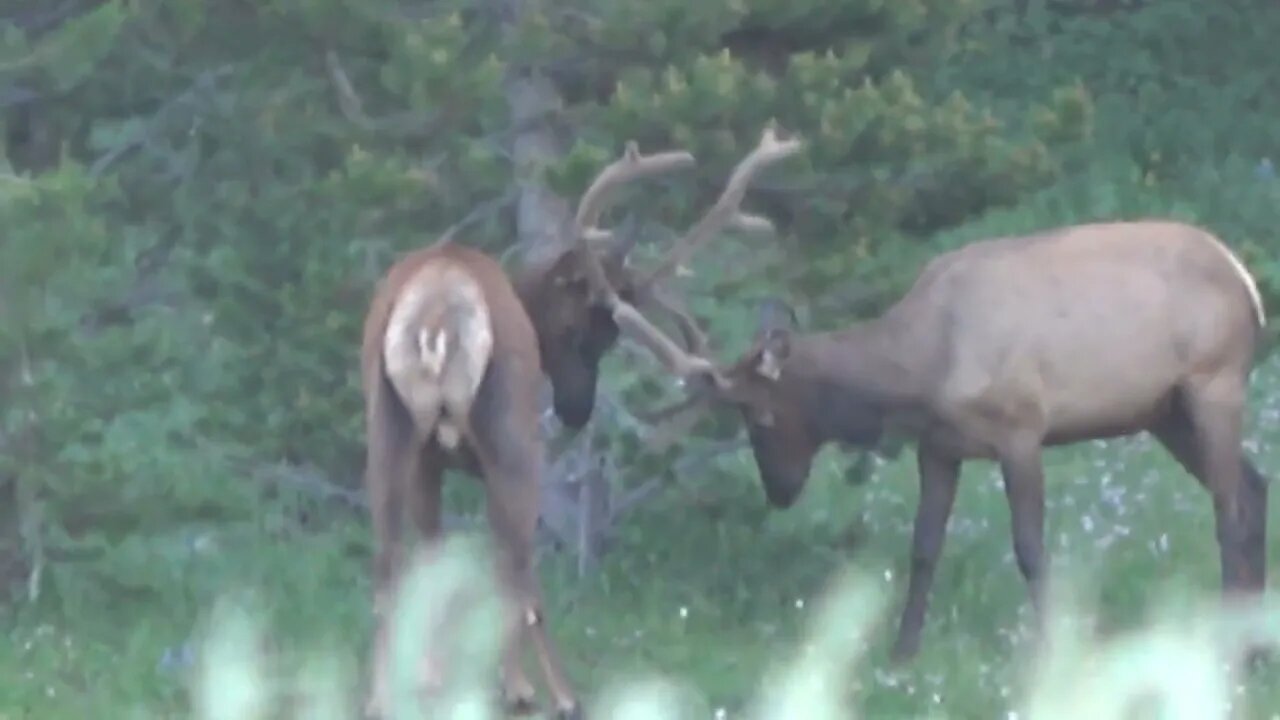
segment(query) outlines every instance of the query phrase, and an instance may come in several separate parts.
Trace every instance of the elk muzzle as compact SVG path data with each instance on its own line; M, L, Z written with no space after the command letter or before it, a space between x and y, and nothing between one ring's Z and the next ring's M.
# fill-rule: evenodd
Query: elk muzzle
M816 448L798 438L788 438L784 431L776 426L766 426L748 421L748 433L762 484L769 504L778 509L787 509L795 503L805 486Z
M594 406L597 380L597 367L585 362L574 353L566 353L559 364L555 366L550 374L553 396L553 409L559 420L566 426L575 430L581 429L589 420Z

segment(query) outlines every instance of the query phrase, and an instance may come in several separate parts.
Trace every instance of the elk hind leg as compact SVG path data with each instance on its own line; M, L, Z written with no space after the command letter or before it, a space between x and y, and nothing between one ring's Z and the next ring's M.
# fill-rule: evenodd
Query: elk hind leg
M1238 377L1224 373L1192 380L1182 388L1181 396L1194 433L1200 462L1200 477L1212 496L1217 540L1219 544L1223 591L1227 596L1249 589L1254 581L1248 568L1246 543L1250 535L1265 536L1264 530L1245 529L1244 522L1256 523L1264 511L1244 507L1241 502L1257 498L1257 488L1245 484L1241 453L1244 406L1244 388Z
M1241 586L1245 591L1261 593L1265 590L1265 578L1267 498L1267 480L1241 450L1237 450L1241 472L1237 495L1237 510L1240 523L1238 538L1241 568L1245 576ZM1180 392L1171 412L1150 427L1150 431L1180 464L1212 494L1214 489L1212 470L1207 461L1196 425L1193 421L1185 399ZM1269 648L1246 641L1244 651L1250 662L1261 660L1270 654ZM1226 571L1228 560L1224 551L1223 562L1223 592L1230 593L1229 577ZM1215 516L1219 504L1215 496Z
M1242 549L1249 590L1261 591L1265 587L1266 529L1268 490L1268 480L1241 451L1239 455L1242 472L1241 483L1238 488L1238 509L1242 522ZM1199 481L1206 490L1212 492L1212 485L1205 466L1195 428L1185 408L1179 401L1170 412L1151 427L1150 432L1185 470Z
M504 473L489 460L485 452L478 454L485 475L486 510L494 540L500 588L503 593L504 624L501 674L503 703L511 713L524 714L535 710L536 692L524 669L523 654L528 635L521 617L524 603L519 575L521 558L526 556L521 545L532 547L532 532L526 537L522 530L521 504L529 502L528 493L521 491L526 479L510 473ZM537 496L530 499L536 512Z
M486 480L488 517L498 546L500 578L508 600L508 637L504 650L503 669L504 693L509 707L516 711L532 709L534 690L523 670L523 650L526 642L531 642L543 675L561 718L579 718L580 710L555 649L546 631L543 615L541 590L534 563L534 546L539 504L536 469L519 473L487 473Z
M1255 465L1241 453L1243 480L1239 490L1240 512L1243 519L1244 533L1242 537L1244 561L1247 572L1247 588L1258 593L1265 591L1266 581L1267 524L1268 506L1268 489L1269 479L1261 474Z

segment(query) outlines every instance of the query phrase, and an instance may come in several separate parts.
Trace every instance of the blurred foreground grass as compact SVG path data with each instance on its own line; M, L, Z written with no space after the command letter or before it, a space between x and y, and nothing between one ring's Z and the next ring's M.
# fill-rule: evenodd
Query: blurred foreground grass
M1242 609L1227 615L1208 605L1162 605L1163 616L1143 629L1101 642L1092 637L1070 591L1057 593L1056 617L1043 646L1029 665L1026 690L1015 697L1009 716L1032 719L1161 717L1203 720L1253 715L1237 691L1243 677L1226 664L1235 638L1261 639L1274 646L1280 639L1280 615L1273 606ZM491 678L497 658L494 605L473 600L490 596L492 588L479 571L482 555L463 542L451 541L434 563L416 566L399 613L393 691L395 719L451 717L479 720L501 717ZM869 574L845 569L818 598L800 644L780 654L759 681L744 715L764 720L803 718L822 720L862 716L851 671L869 648L868 639L884 608L884 589ZM359 701L339 690L354 686L336 665L312 665L310 674L283 688L274 682L261 650L264 641L253 615L243 607L222 605L210 627L195 671L196 716L210 720L245 720L270 717L327 718L353 717ZM653 675L614 686L592 706L588 716L640 720L667 720L702 716L682 700L683 689L664 676ZM445 689L432 704L422 704L412 691L416 637L445 648L450 661ZM964 708L951 708L939 702L931 716L969 716Z

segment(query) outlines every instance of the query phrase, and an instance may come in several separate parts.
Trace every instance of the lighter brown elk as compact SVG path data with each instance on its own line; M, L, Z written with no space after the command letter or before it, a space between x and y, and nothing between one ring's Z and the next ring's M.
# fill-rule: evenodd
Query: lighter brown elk
M504 697L511 710L531 710L535 693L521 663L526 643L531 643L559 717L580 717L581 708L543 623L542 599L534 565L534 545L544 453L539 424L539 391L545 378L551 382L554 411L568 427L581 427L591 417L600 360L624 331L647 343L662 336L631 303L632 299L665 310L686 330L693 324L677 305L657 294L657 283L692 246L727 226L758 230L766 223L737 209L755 171L795 151L796 142L779 140L772 125L763 135L759 146L736 167L718 201L658 268L640 278L624 263L629 244L597 226L609 198L623 184L693 165L693 156L681 151L642 156L631 142L623 157L604 169L584 194L559 252L525 265L510 279L496 260L449 237L399 258L379 284L365 320L361 356L366 425L366 484L375 539L373 576L376 625L367 715L382 716L387 710L387 617L392 593L404 568L402 521L408 514L414 542L434 547L441 533L441 482L445 469L457 468L483 480L507 614L502 667ZM430 648L425 648L419 672L424 690L441 675Z
M1218 238L1199 227L1173 221L1145 220L1086 224L976 242L932 259L903 297L880 316L835 331L797 334L776 313L760 328L752 348L732 364L716 366L704 357L677 354L665 364L710 381L685 407L713 398L735 406L744 421L766 496L778 508L793 505L804 487L816 452L828 442L872 448L889 432L915 440L920 489L912 539L909 581L892 657L902 661L917 654L930 590L956 492L961 462L985 458L998 462L1010 510L1014 555L1037 612L1042 606L1045 488L1043 448L1148 431L1208 491L1213 507L1224 594L1254 597L1264 590L1267 481L1242 452L1242 434L1248 382L1266 317L1256 283L1242 263Z

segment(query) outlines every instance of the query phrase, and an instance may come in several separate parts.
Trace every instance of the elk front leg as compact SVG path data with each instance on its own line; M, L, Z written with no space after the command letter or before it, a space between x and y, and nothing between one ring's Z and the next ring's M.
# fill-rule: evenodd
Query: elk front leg
M503 703L510 713L525 714L534 711L536 704L536 692L525 672L523 661L526 634L520 620L522 601L514 571L519 559L526 554L520 549L523 542L532 547L532 536L526 541L522 531L520 504L530 502L529 494L521 488L528 482L514 473L503 472L500 466L483 460L486 494L486 510L494 540L497 557L499 586L504 595L502 606L504 627L502 645L501 678ZM531 497L536 514L537 498L536 493Z
M911 659L918 652L921 633L936 565L944 540L955 497L960 464L959 460L939 454L922 442L917 449L920 492L914 526L909 583L897 637L891 656L892 661L901 662Z
M1044 483L1041 445L1039 439L1029 440L1011 444L1000 456L1000 464L1008 503L1010 508L1012 540L1017 565L1026 583L1035 618L1037 630L1042 629L1044 618L1043 576L1044 516Z

